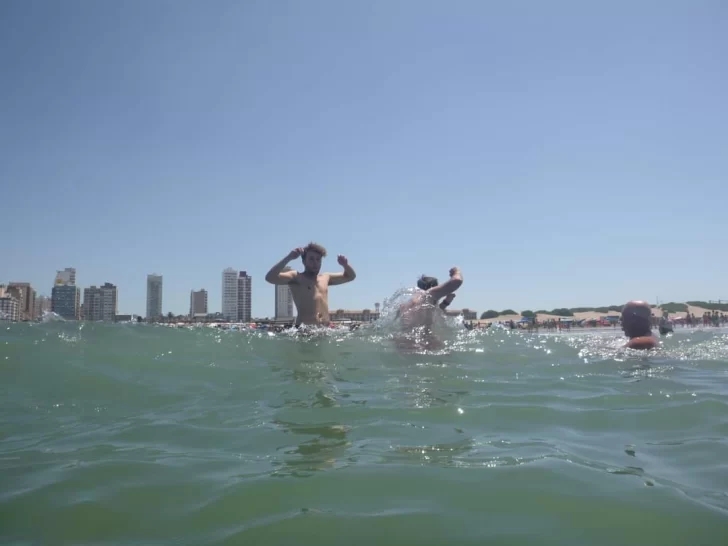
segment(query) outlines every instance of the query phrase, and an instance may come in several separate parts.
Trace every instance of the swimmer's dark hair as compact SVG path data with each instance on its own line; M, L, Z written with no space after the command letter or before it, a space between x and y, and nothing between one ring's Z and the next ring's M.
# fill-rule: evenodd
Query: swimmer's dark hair
M425 290L436 287L438 284L437 278L423 275L418 279L417 284L418 288Z
M302 261L305 261L306 254L310 251L320 254L322 257L326 257L327 253L326 249L322 246L314 242L310 242L306 247L304 247L302 255L301 254Z

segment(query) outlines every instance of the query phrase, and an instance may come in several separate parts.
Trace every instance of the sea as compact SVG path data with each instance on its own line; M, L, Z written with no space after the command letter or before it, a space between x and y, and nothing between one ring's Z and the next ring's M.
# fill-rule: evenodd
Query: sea
M316 332L305 337L292 332L51 321L37 324L0 323L0 545L431 545L718 546L728 544L728 329L678 329L649 354L625 350L621 331L610 329L537 334L503 329L467 330L455 321L440 332L444 344L437 350L402 349L387 324Z

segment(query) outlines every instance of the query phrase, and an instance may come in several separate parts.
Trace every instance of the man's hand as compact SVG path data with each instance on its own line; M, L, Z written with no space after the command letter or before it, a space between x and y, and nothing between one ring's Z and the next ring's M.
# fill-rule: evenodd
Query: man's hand
M304 249L302 248L294 248L288 255L286 260L291 261L298 258L299 257L304 253Z
M266 282L277 285L282 285L289 284L294 280L297 275L296 271L291 270L283 272L283 270L289 262L297 258L303 254L303 248L296 248L289 252L289 254L273 266L268 272L265 277Z
M337 261L344 269L344 271L339 273L333 273L329 274L329 285L338 285L350 282L356 278L356 274L352 267L350 266L347 258L342 255L338 255Z
M460 276L461 274L459 267L455 266L450 269L449 274L451 278L457 275Z

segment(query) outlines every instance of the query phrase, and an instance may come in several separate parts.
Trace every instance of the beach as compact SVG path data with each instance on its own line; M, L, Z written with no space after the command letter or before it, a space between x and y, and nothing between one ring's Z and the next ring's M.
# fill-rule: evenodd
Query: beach
M608 330L539 335L516 331L451 329L446 336L446 349L435 354L406 354L396 351L386 330L374 327L352 332L344 329L306 339L285 333L123 324L54 322L43 324L9 324L0 331L0 379L3 414L0 450L0 534L3 544L267 544L379 544L640 545L719 544L728 534L728 479L724 469L728 415L728 329L684 329L664 339L660 350L648 357L623 351L621 332Z

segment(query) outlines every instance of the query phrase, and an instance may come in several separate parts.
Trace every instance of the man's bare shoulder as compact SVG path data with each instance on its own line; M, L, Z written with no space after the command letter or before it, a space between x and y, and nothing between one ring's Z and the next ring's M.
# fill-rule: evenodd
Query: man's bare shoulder
M626 345L627 349L628 348L639 350L648 350L656 348L658 344L658 340L653 336L642 336L640 337L632 338Z
M293 271L292 273L292 277L288 283L290 285L294 285L299 283L298 278L299 274L297 271Z

